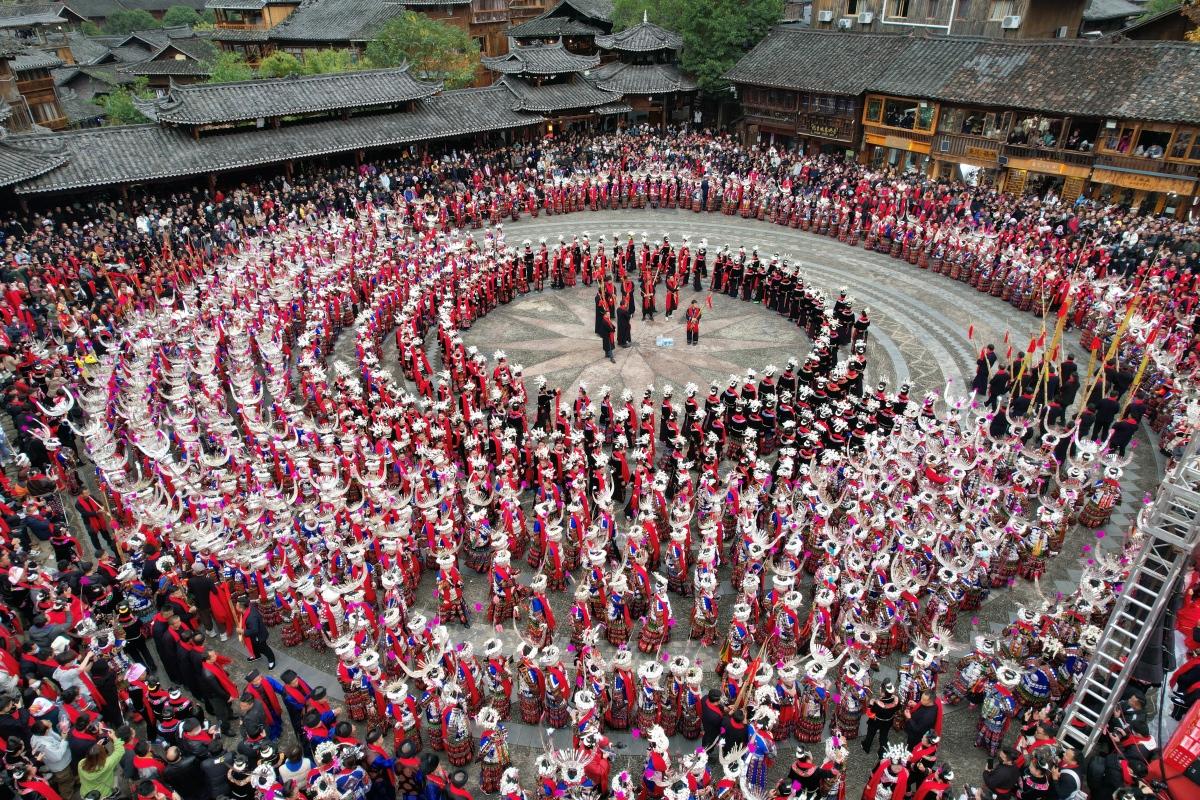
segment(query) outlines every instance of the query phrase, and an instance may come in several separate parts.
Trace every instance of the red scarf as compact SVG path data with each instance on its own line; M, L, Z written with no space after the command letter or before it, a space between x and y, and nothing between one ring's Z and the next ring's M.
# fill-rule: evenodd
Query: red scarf
M207 672L213 676L232 701L240 696L235 685L222 667L213 662L206 661L203 665Z

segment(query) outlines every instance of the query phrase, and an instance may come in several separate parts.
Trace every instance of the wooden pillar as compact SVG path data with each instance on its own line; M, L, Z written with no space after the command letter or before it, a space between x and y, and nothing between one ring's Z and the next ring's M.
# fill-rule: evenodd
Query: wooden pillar
M208 180L209 192L215 194L217 186L217 176L215 172L210 172L207 176Z
M294 160L288 159L284 164L285 174L290 180L293 176L294 172Z

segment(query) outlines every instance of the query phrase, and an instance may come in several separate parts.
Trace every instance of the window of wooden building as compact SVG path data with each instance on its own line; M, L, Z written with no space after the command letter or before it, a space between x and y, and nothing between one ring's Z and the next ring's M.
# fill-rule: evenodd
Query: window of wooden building
M747 87L743 93L743 103L747 105L774 109L784 111L795 111L797 107L797 93L792 91L771 88L753 87Z
M882 126L928 133L932 133L936 116L935 104L904 98L884 97L872 95L867 98L864 114L864 121Z
M1099 139L1100 150L1121 154L1131 154L1137 129L1134 124L1117 121L1110 121L1106 123Z
M1005 137L1011 122L1012 112L993 112L980 109L943 107L938 116L938 133L987 137L999 140Z
M1179 128L1175 132L1167 151L1168 158L1174 160L1185 160L1200 161L1200 129L1194 128Z
M892 17L901 18L907 17L909 13L910 0L891 0L889 7L890 11Z
M855 103L853 98L839 96L802 94L799 98L799 110L803 113L810 113L828 116L853 116L855 112Z

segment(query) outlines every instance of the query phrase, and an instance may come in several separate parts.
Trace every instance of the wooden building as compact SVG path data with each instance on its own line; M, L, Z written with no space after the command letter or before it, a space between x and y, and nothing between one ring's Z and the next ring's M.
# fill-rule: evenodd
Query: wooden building
M571 52L586 55L595 54L599 49L595 41L597 36L612 33L613 0L558 0L549 10L508 30L508 35L522 45L561 43Z
M561 41L553 44L518 46L503 56L483 59L484 66L500 76L496 83L512 93L514 109L548 116L547 132L552 134L573 123L594 121L595 116L625 115L633 108L622 101L621 94L599 88L585 78L584 74L600 65L599 55L585 56L569 52Z
M218 174L233 175L261 169L289 171L296 160L339 158L360 161L372 150L392 157L402 148L419 152L431 141L460 141L466 146L496 145L542 134L545 118L513 109L512 94L502 87L439 91L439 87L416 79L399 69L172 88L167 96L140 105L155 123L17 136L0 131L0 184L19 196L35 194L76 194L114 189L124 193L141 184L179 182L216 184Z
M1088 0L813 0L811 22L814 29L866 33L905 33L915 30L935 34L1024 40L1054 38L1076 38Z
M1033 192L1072 199L1084 195L1146 210L1180 215L1200 202L1200 51L1193 45L1159 42L1108 43L1084 41L1007 42L946 37L868 35L852 36L779 26L725 76L735 84L743 108L745 136L750 140L766 138L815 150L845 150L878 167L987 182L1016 193Z
M642 23L614 34L595 36L595 43L606 54L615 54L616 58L588 72L588 80L600 89L622 95L631 108L629 123L636 124L645 123L662 128L674 121L685 121L693 105L698 87L694 81L682 73L677 64L679 53L683 46L682 38L677 34L650 23L644 18Z

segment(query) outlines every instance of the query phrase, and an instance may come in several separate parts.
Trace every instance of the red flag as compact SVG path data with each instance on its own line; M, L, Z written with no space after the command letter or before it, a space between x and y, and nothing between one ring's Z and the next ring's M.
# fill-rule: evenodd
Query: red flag
M1006 360L1011 359L1012 355L1012 348L1010 345L1007 349L1006 354Z
M1051 361L1056 361L1058 357L1059 350L1059 346L1056 344L1050 358Z
M1032 354L1036 350L1037 346L1037 341L1032 335L1026 352Z
M969 326L968 333L968 338L969 340L973 340L974 327L973 324Z
M1044 329L1038 338L1037 342L1037 346L1039 349L1043 349L1045 345L1045 339L1046 333Z
M1094 335L1090 344L1090 351L1097 351L1101 349L1102 343L1100 337L1096 335Z
M1058 316L1060 319L1066 317L1069 309L1069 304L1064 300L1060 305L1058 312Z
M706 298L706 306L710 311L713 307L713 300L712 295L713 294L709 293Z
M1004 343L1009 345L1010 341L1010 335L1008 331L1006 331L1004 337Z

